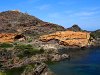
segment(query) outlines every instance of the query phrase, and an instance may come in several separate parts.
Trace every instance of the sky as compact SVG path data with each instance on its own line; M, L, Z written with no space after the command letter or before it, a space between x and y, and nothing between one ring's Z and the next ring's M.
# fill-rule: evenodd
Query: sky
M83 29L92 31L93 30L100 29L100 0L0 0L0 12L10 10L20 10L22 12L27 13L31 15L36 16L38 18L43 20L44 21L45 21L58 24L64 26L66 28L70 27L74 24L80 25L79 26Z

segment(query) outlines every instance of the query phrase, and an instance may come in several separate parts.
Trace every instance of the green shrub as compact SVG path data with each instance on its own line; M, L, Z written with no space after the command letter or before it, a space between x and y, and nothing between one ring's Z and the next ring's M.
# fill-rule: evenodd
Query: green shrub
M32 38L29 38L28 41L29 43L32 42Z
M39 54L43 52L43 51L33 47L33 46L29 44L27 45L21 44L23 45L17 45L16 44L15 49L19 51L18 57L19 57L21 58L26 56L30 57L32 55Z
M96 31L91 33L91 34L89 35L95 39L100 38L100 30L98 30Z
M24 74L28 75L33 72L34 66L32 65L27 65L24 70L22 74L22 75L26 75Z
M30 50L28 51L32 50L35 50L32 45L28 44L28 45L23 44L19 44L15 46L15 49L24 50Z
M0 46L2 48L9 48L13 47L13 45L9 43L1 43Z

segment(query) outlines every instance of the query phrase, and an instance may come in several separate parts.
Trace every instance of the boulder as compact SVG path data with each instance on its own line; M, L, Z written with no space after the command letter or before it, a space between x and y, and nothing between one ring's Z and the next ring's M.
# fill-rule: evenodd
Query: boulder
M62 54L61 58L62 56L62 59L69 59L71 57L67 54Z
M61 59L61 55L57 54L51 56L54 57L50 60L53 61L60 61Z

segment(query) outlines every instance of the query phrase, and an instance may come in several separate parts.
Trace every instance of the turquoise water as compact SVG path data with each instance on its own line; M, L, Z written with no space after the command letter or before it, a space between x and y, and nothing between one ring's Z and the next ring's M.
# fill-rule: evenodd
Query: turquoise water
M69 50L70 56L71 54L71 59L69 60L65 60L52 65L49 65L50 69L57 75L100 75L100 48L94 48L96 49L82 50L78 50L80 51L73 50L73 52L70 52ZM65 51L66 53L68 52L66 51Z

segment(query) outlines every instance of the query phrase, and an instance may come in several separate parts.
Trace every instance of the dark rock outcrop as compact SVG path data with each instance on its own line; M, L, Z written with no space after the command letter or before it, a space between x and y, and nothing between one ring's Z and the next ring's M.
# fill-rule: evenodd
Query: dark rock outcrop
M65 29L67 30L74 31L78 32L76 31L84 31L77 25L75 23L72 27Z

